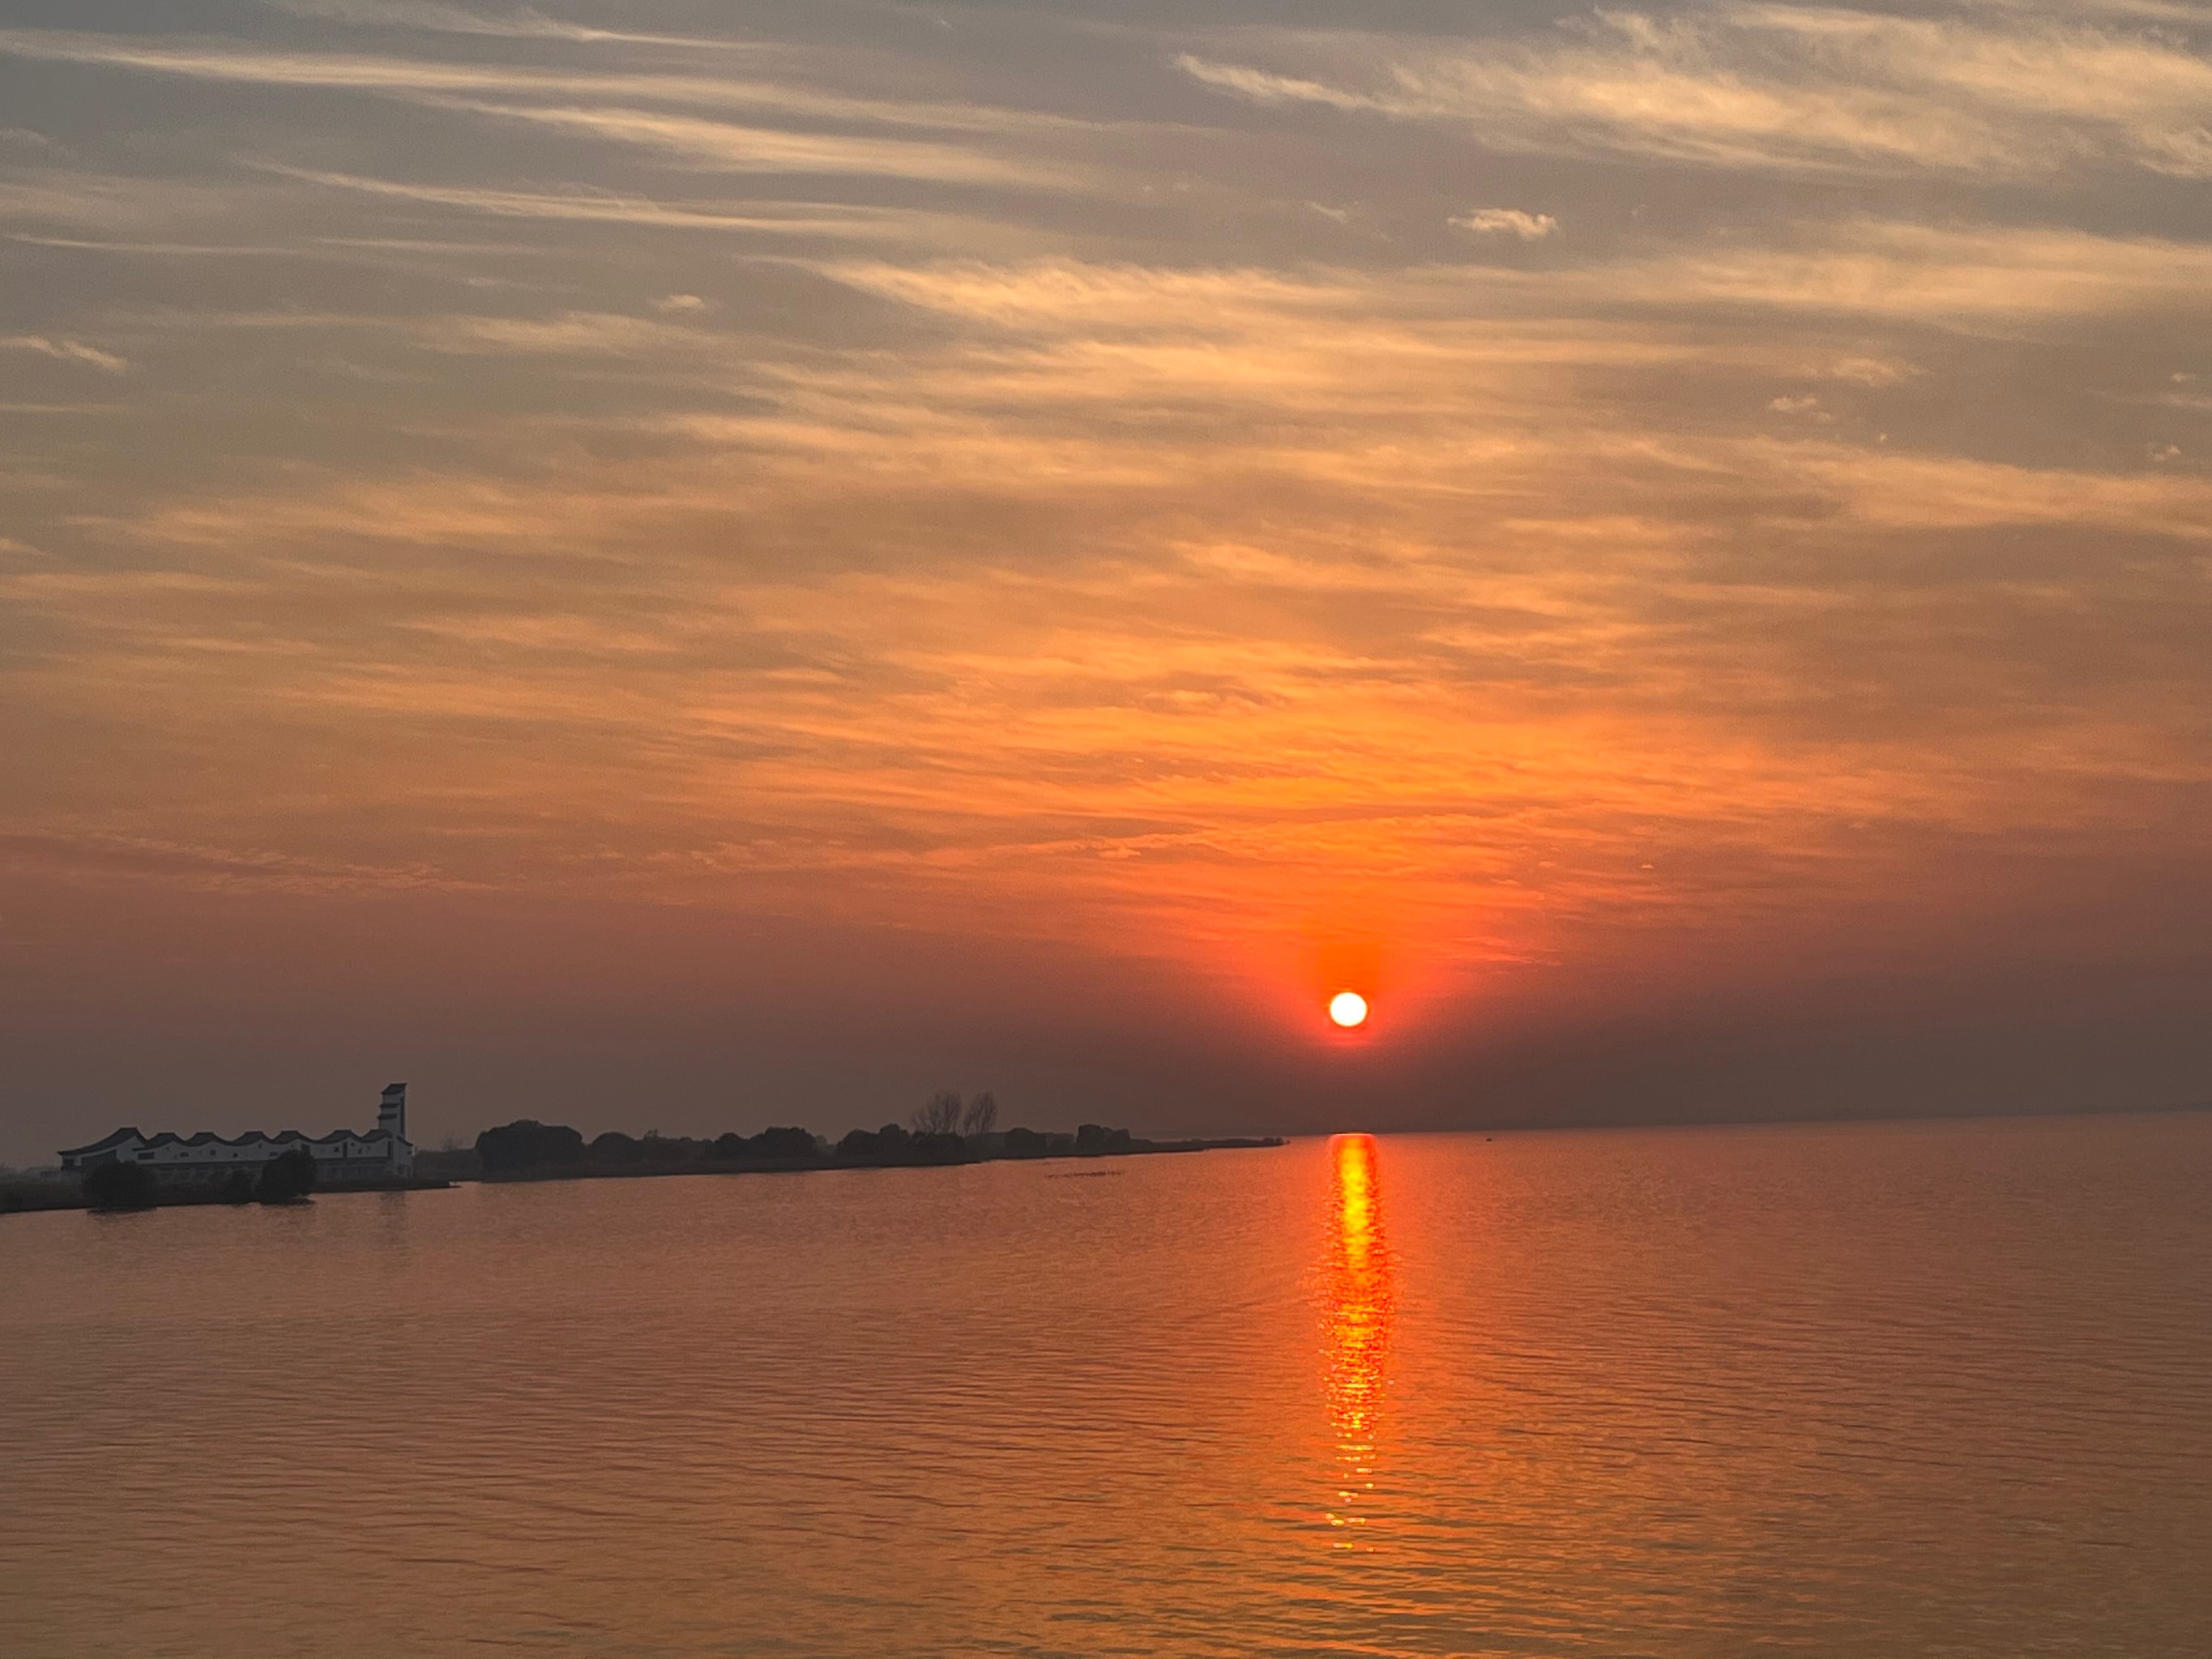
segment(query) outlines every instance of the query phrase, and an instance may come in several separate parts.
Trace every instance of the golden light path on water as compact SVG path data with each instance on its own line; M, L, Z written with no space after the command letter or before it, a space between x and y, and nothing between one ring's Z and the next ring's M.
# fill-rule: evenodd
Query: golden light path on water
M1385 1232L1377 1145L1372 1135L1350 1134L1332 1139L1332 1249L1324 1283L1325 1389L1334 1437L1342 1467L1337 1504L1327 1516L1332 1527L1346 1529L1334 1541L1339 1548L1362 1547L1354 1529L1365 1526L1375 1484L1376 1454L1388 1382L1387 1361L1395 1311L1395 1269Z

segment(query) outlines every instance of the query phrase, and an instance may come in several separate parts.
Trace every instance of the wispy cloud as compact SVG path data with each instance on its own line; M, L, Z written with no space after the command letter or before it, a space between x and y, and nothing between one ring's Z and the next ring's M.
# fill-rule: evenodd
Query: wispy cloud
M549 126L654 149L696 166L734 172L839 174L1002 186L1060 187L1073 182L1071 170L1026 160L994 155L972 148L914 140L802 131L618 107L566 107L439 99L442 106Z
M1987 10L1963 18L1930 19L1834 8L1738 4L1668 14L1609 10L1547 41L1509 37L1471 48L1356 34L1259 37L1276 66L1187 52L1176 63L1199 81L1260 104L1308 104L1454 126L1497 149L1621 155L1765 171L1944 173L1973 176L2032 176L2083 167L2129 167L2191 178L2211 176L2212 60L2172 36Z
M126 372L130 366L125 358L70 337L33 335L0 337L0 350L30 351L70 363L82 364L113 375Z
M553 18L526 5L489 13L425 0L261 0L269 9L286 15L371 27L501 37L742 50L753 46L753 42L594 28Z
M239 191L229 185L197 180L150 178L80 168L54 167L13 177L0 177L0 222L16 228L67 227L120 234L223 222L235 214L240 204Z
M672 203L603 191L530 191L404 182L256 161L250 164L258 170L308 184L500 217L631 224L668 228L866 240L899 235L927 241L931 227L945 222L943 216L917 210L781 200L735 204Z
M0 29L0 54L220 82L415 96L489 96L764 111L822 121L960 132L1077 136L1115 131L1115 125L1059 114L971 102L929 102L819 90L798 79L738 78L674 71L612 68L589 71L501 63L460 63L434 58L277 50L252 43L44 30Z
M1910 222L1857 220L1803 228L1797 238L1759 245L1687 249L1577 274L1584 287L1643 290L1651 303L1728 303L1856 314L1931 322L2199 311L2212 276L2212 244L2141 237L2111 237L2060 227L1933 226Z
M478 118L531 125L653 152L689 168L754 173L827 175L1057 191L1082 186L1093 167L1040 155L1010 141L1048 138L1063 143L1103 130L1077 119L975 104L935 104L819 92L789 80L742 80L684 73L587 72L422 58L272 51L250 45L33 30L0 30L0 54L240 84L364 93ZM744 110L764 118L738 122L702 111ZM824 125L877 130L825 131Z
M1632 252L1533 273L1445 265L1407 267L1381 276L1351 270L1139 267L1046 260L1019 266L961 263L837 267L841 277L919 303L1010 323L1111 328L1176 316L1231 322L1256 308L1370 320L1420 314L1443 318L1494 308L1520 315L1527 303L1678 313L1683 307L1708 306L1858 315L1937 325L1996 320L2200 311L2212 280L2212 244L2102 236L2061 228L1960 225L1940 228L1907 221L1852 220L1791 226L1771 240L1686 246L1648 254ZM1895 377L1890 367L1866 359L1855 372L1877 384Z

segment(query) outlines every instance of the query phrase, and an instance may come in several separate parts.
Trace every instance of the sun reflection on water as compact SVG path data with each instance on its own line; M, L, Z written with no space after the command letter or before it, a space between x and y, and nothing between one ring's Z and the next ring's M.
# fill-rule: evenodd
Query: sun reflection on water
M1333 1432L1342 1468L1336 1505L1327 1515L1332 1527L1352 1530L1365 1526L1376 1483L1376 1458L1386 1384L1386 1362L1395 1311L1395 1271L1384 1228L1377 1143L1371 1135L1352 1134L1333 1139L1332 1251L1324 1280L1326 1392ZM1346 1531L1335 1540L1340 1547L1359 1547L1355 1533Z

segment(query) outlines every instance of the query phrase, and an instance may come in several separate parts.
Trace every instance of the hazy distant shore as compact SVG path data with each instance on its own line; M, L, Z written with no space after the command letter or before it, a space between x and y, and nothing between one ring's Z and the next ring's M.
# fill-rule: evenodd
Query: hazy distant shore
M837 1170L958 1167L982 1163L1066 1160L1279 1147L1285 1143L1281 1137L1230 1137L1157 1141L1139 1139L1107 1149L1078 1151L1071 1147L1037 1153L975 1153L964 1156L847 1158L832 1153L809 1158L721 1160L712 1158L683 1162L537 1166L478 1174L471 1178L490 1184L526 1182L635 1178L652 1176L801 1173Z
M750 1137L732 1132L711 1139L605 1132L588 1141L573 1127L521 1120L483 1132L467 1152L456 1149L420 1155L418 1172L490 1182L597 1179L653 1176L799 1173L821 1170L940 1167L989 1162L1112 1157L1279 1146L1277 1138L1184 1139L1162 1142L1135 1137L1127 1129L1085 1122L1073 1133L995 1128L995 1104L987 1095L967 1105L950 1095L940 1097L904 1126L890 1122L875 1130L854 1129L836 1142L799 1126L772 1127Z
M939 1092L904 1124L890 1121L874 1130L854 1128L836 1141L798 1125L773 1126L750 1136L732 1132L711 1138L604 1132L588 1141L573 1127L526 1119L484 1130L467 1154L456 1148L419 1157L417 1172L489 1181L587 1179L653 1175L781 1173L838 1168L934 1167L986 1162L1114 1156L1279 1146L1279 1138L1245 1138L1158 1141L1135 1137L1128 1129L1085 1122L1072 1133L997 1127L997 1103L988 1092L964 1102L955 1093Z
M913 1133L893 1124L877 1131L854 1131L836 1144L799 1128L771 1129L757 1137L726 1135L714 1140L607 1133L587 1143L572 1128L525 1121L483 1132L472 1147L419 1152L411 1181L321 1186L320 1194L445 1189L461 1181L503 1183L666 1176L805 1173L830 1170L954 1167L982 1163L1083 1159L1281 1146L1281 1137L1197 1138L1154 1141L1093 1124L1072 1133L1019 1129L974 1134ZM0 1179L0 1214L102 1207L90 1201L81 1180L51 1176ZM161 1186L143 1208L215 1206L236 1201L212 1182Z

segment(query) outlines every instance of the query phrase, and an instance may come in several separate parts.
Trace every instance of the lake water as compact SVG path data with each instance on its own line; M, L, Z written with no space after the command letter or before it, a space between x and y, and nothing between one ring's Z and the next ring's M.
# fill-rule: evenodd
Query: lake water
M2212 1647L2212 1116L1319 1140L1273 1151L920 1170L568 1183L321 1198L306 1208L20 1216L0 1221L0 1653L15 1656L795 1655L1748 1655L2200 1656Z

